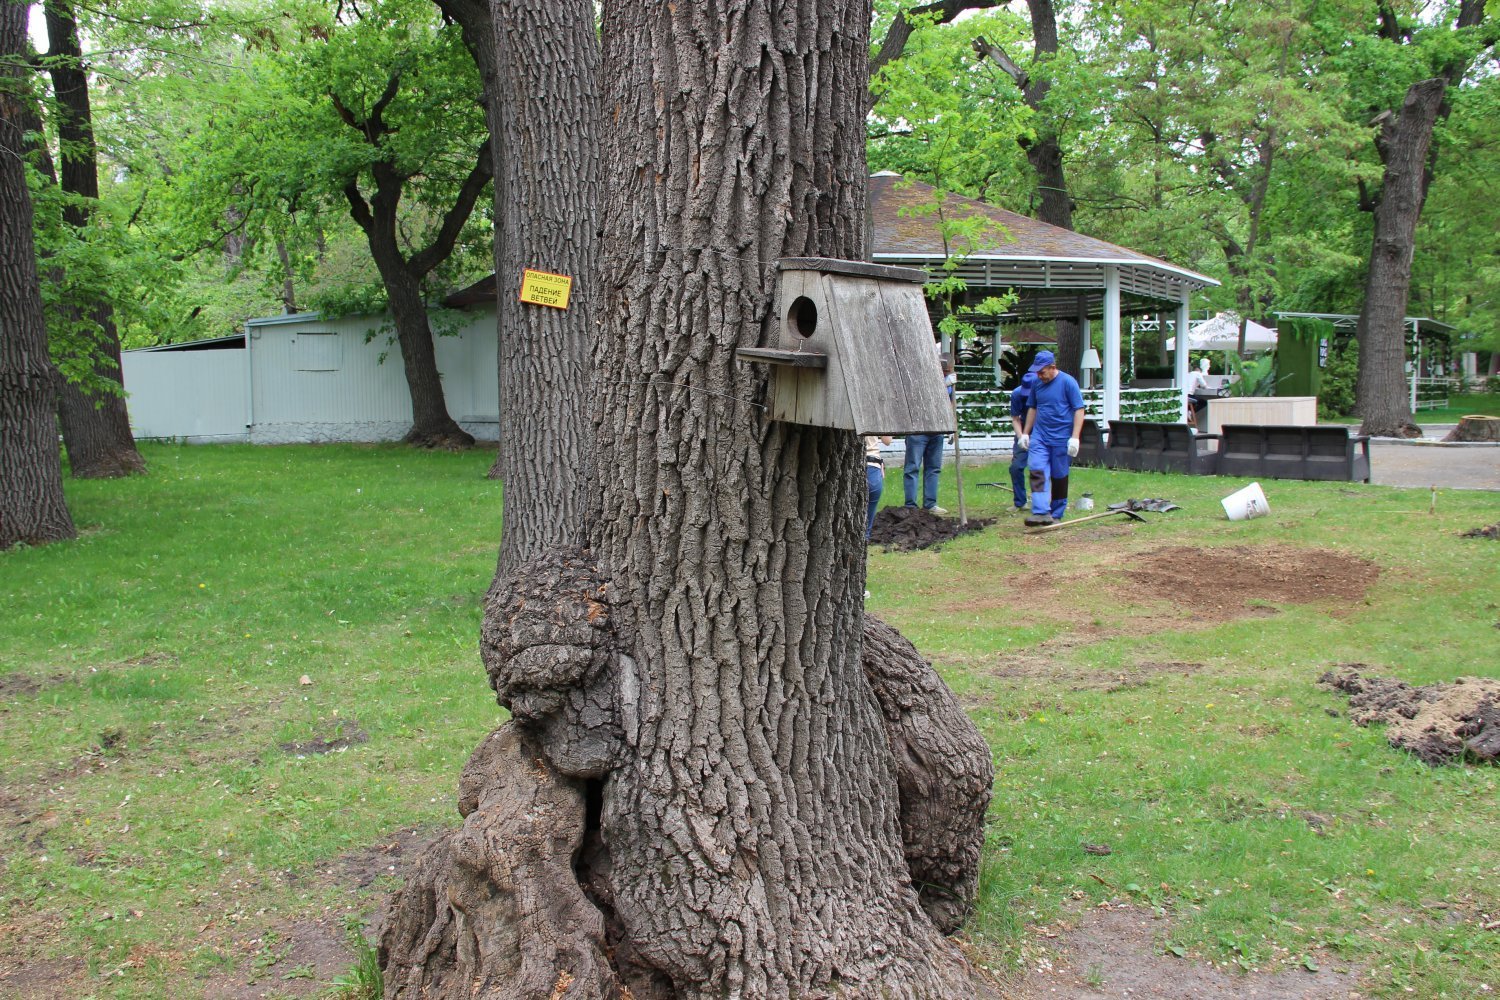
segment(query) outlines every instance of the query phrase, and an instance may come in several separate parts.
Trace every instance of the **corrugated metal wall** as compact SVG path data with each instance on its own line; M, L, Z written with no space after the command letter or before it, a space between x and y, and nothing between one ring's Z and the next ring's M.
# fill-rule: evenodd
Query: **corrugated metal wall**
M325 321L313 315L256 319L247 324L248 350L138 351L124 354L131 420L140 436L276 443L397 440L410 429L411 406L399 349L385 332L366 340L379 318L359 317ZM478 308L456 335L435 338L436 356L449 412L469 432L486 441L498 437L497 341L494 308Z
M128 395L127 407L133 434L138 438L171 438L201 443L247 441L246 351L241 348L185 352L129 351L122 353L122 378Z

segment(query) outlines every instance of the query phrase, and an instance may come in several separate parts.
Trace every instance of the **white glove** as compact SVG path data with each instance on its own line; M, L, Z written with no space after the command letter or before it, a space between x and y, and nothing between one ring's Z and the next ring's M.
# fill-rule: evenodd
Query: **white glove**
M1067 452L1070 458L1077 456L1080 449L1080 439L1076 437L1071 437L1067 443Z
M1018 450L1029 450L1029 435L1023 433L1016 436L1015 443Z

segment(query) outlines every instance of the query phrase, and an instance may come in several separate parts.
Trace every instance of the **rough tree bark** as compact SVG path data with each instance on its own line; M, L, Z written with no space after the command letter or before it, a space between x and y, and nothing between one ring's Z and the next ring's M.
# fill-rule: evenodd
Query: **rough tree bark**
M146 471L145 462L137 450L130 427L121 375L121 349L112 304L102 301L74 320L82 320L92 330L93 386L60 380L58 395L58 413L72 476L83 478L113 478ZM93 132L87 73L72 8L62 0L50 0L44 6L49 45L47 64L57 104L60 185L63 191L92 200L98 200L97 149ZM89 226L89 209L72 202L63 209L64 221L80 231Z
M27 3L0 3L0 551L19 543L36 544L74 537L76 532L64 500L54 407L54 392L58 377L49 357L33 239L33 212L23 167L23 138L19 124L26 115L30 97L26 81Z
M1355 332L1360 348L1356 386L1356 412L1362 419L1361 434L1415 438L1421 433L1413 418L1405 372L1406 351L1405 326L1416 232L1432 175L1429 155L1434 127L1448 114L1447 90L1461 79L1473 58L1467 54L1455 56L1436 76L1410 85L1400 108L1383 112L1371 123L1378 126L1376 144L1385 168L1377 197L1361 199L1374 212L1374 232L1363 303ZM1479 25L1485 20L1485 0L1462 0L1454 28L1461 30ZM1405 37L1399 19L1390 4L1380 3L1382 33L1388 40L1400 43Z
M413 412L413 425L403 441L423 447L470 447L475 440L449 416L438 368L421 281L451 253L469 215L491 177L492 160L487 142L443 218L441 227L428 246L409 255L403 253L398 208L406 176L388 159L376 159L370 166L375 189L367 202L356 179L350 179L343 190L353 219L363 230L386 292L401 354ZM383 94L362 118L335 99L334 105L342 120L370 143L378 146L391 129L384 119L384 111L397 94L401 82L399 75L392 75Z
M1018 64L999 46L978 37L973 44L981 58L989 58L1014 80L1026 104L1037 113L1038 128L1034 134L1017 139L1037 177L1039 198L1037 216L1039 220L1071 231L1074 227L1072 216L1073 201L1068 191L1064 167L1064 153L1056 125L1045 105L1051 86L1051 67L1046 64L1056 58L1060 43L1052 0L1027 0L1033 35L1033 56L1029 69ZM1058 368L1080 378L1083 349L1081 325L1072 319L1058 319L1055 323Z
M980 735L915 649L863 616L863 499L857 438L846 432L767 423L758 404L765 374L735 364L734 348L766 342L774 258L791 255L861 256L864 187L862 116L867 5L829 0L774 13L766 0L716 0L676 9L643 2L611 8L606 21L609 197L605 254L606 327L594 354L598 478L580 524L588 547L558 545L498 575L487 603L481 648L492 685L514 717L471 757L460 790L464 828L434 845L390 903L380 948L389 996L708 998L813 996L970 997L987 992L944 936L971 907L993 767ZM540 502L507 489L507 530L514 504ZM590 25L588 4L570 0L570 16ZM540 109L566 127L565 106Z

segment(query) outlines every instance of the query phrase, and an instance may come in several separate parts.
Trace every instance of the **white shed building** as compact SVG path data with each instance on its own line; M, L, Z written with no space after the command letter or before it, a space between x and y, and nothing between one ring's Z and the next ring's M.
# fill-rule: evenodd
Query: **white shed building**
M122 371L132 429L137 438L166 438L197 442L300 443L342 441L373 442L399 440L411 428L411 404L398 347L383 333L369 338L368 332L383 321L377 317L349 317L326 321L316 312L249 320L244 335L123 352ZM482 440L497 440L499 424L496 314L493 300L465 309L463 325L451 335L435 337L435 351L449 413L469 433Z

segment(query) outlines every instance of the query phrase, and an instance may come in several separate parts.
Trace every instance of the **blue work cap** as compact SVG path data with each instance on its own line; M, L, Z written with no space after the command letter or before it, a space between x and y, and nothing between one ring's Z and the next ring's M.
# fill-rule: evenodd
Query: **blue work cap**
M1033 374L1040 372L1043 368L1056 364L1053 352L1044 350L1038 352L1033 362L1027 372Z

